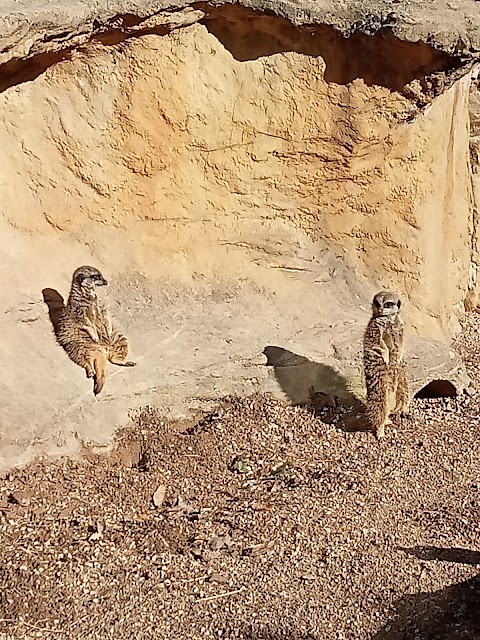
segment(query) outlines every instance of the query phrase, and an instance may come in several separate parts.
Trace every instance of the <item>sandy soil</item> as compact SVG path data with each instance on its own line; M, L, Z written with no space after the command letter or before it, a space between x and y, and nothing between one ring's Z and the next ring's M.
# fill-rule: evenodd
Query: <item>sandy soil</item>
M117 450L105 457L86 450L83 460L47 459L7 474L0 482L0 499L2 555L0 561L0 638L176 638L313 639L480 639L480 529L479 396L473 393L456 398L415 400L411 417L399 420L381 444L367 431L347 431L339 417L343 409L316 412L310 407L290 407L267 396L223 400L216 413L188 423L166 423L154 408L145 408L119 436ZM472 313L465 321L458 345L478 389L480 316Z

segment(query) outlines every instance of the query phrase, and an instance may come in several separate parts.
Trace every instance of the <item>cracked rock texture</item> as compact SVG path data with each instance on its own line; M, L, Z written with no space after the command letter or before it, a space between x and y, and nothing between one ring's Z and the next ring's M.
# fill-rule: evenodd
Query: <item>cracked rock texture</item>
M477 229L471 168L470 117L476 97L470 82L478 43L478 10L472 1L415 11L416 3L397 3L394 16L384 12L390 3L357 4L353 11L338 3L179 4L167 12L165 3L71 3L68 13L51 2L5 2L0 10L0 226L1 232L0 289L3 368L0 374L1 467L24 462L39 452L76 452L82 439L106 445L134 408L152 402L175 417L204 406L225 394L269 390L300 403L307 400L309 384L348 398L363 393L359 353L371 297L380 288L394 288L404 299L409 338L410 373L416 392L433 379L449 379L460 390L466 382L463 369L448 343L457 330L465 299L476 299ZM83 263L99 266L108 280L112 313L128 335L138 366L133 370L111 369L104 393L94 400L90 382L56 345L43 296L66 297L72 270Z

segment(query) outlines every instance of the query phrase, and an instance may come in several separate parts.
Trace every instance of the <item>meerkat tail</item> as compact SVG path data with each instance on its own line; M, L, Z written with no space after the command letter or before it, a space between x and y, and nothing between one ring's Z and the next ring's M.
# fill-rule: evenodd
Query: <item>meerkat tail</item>
M100 351L96 351L92 357L94 369L94 394L97 395L102 391L106 378L107 358L105 354Z
M136 365L136 362L130 361L125 361L128 354L128 340L122 333L114 332L111 346L109 350L109 354L108 359L111 363L118 366L122 366L131 367Z
M399 367L398 376L398 383L396 397L396 401L394 413L399 413L408 414L409 412L411 398L410 394L410 390L408 380L406 374L406 369L404 363Z

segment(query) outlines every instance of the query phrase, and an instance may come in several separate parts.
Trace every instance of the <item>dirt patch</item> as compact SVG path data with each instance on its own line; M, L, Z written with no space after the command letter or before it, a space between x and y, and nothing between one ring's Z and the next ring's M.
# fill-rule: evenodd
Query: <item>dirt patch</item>
M332 417L331 404L317 412L311 407L292 407L266 396L224 400L217 411L196 422L175 424L165 421L155 408L145 408L119 436L117 450L105 457L87 451L83 460L40 460L24 469L10 472L1 482L0 499L2 550L0 565L0 626L6 637L145 638L362 638L471 638L478 637L478 573L480 541L479 397L472 392L455 398L415 400L411 418L399 421L381 445L367 431L349 433L342 429L341 406ZM459 346L477 386L480 380L476 350L480 328L479 315L468 316Z

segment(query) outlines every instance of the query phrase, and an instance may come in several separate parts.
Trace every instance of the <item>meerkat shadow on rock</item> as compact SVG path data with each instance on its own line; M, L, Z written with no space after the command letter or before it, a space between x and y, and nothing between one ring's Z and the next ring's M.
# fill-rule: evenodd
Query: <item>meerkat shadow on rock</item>
M266 366L273 368L276 379L283 392L293 405L302 405L311 407L315 414L322 412L324 422L333 422L337 412L338 404L356 405L358 411L364 410L361 402L351 391L348 386L347 380L330 365L313 361L304 356L296 354L282 347L269 345L262 351L267 359ZM338 420L338 426L347 431L363 430L363 423L357 419L355 427L350 419L351 425L343 424L343 420Z
M49 314L57 341L73 362L83 368L88 378L93 378L95 396L100 393L106 380L107 362L119 366L130 367L135 366L135 362L127 360L129 346L127 338L113 325L107 305L97 294L97 288L109 284L97 268L87 266L77 268L73 275L71 288L66 306L62 297L55 289L43 289L43 297L49 309Z
M55 335L57 335L60 317L65 307L64 297L57 291L51 288L46 288L42 290L43 299L49 310L49 316Z

